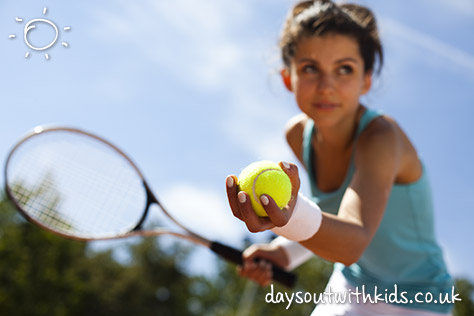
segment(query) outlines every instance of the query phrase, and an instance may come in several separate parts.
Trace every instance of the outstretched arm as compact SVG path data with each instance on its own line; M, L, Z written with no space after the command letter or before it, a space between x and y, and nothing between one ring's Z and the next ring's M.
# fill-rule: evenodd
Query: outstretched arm
M398 171L402 152L402 147L399 134L396 128L386 121L380 126L370 129L361 136L357 145L355 156L356 170L343 198L337 216L322 212L322 222L317 232L311 238L299 242L304 246L319 256L331 261L335 261L350 265L359 258L371 241L380 223L392 187ZM264 207L269 216L267 219L256 216L251 207L248 197L244 192L237 193L237 188L230 186L228 181L228 194L230 203L235 216L244 221L250 231L256 232L279 227L286 227L294 209L294 203L281 211L270 197L266 197L269 203ZM298 179L296 166L290 164L290 168L283 168L289 175L291 180Z

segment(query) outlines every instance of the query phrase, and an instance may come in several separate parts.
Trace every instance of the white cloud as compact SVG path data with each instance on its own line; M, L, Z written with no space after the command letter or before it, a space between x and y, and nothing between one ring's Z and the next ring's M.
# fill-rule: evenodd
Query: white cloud
M218 33L224 34L232 24L240 21L244 19L248 12L246 6L241 2L225 2L217 0L204 0L197 3L191 0L176 0L174 1L150 1L149 5L154 8L154 13L174 28L178 32L184 34L188 37L204 37Z
M98 23L91 32L105 41L126 43L128 49L133 48L142 58L142 62L150 62L190 85L194 88L199 87L203 89L215 88L222 86L222 81L229 80L229 74L235 72L237 67L241 65L245 49L228 35L238 31L239 24L245 22L248 13L245 4L240 2L225 2L214 0L204 0L197 3L187 0L177 1L144 1L137 3L122 1L115 13L109 9L96 11Z
M471 0L451 0L448 2L441 0L440 2L444 5L448 3L448 6L451 8L456 9L457 13L461 15L465 15L474 16L474 2Z
M165 206L173 217L186 227L206 238L215 239L233 244L238 243L243 240L247 232L244 224L234 217L227 202L225 192L220 193L208 188L204 188L186 183L175 183L159 195Z
M448 270L453 277L457 278L461 278L466 277L474 281L474 273L471 267L472 263L473 255L469 253L464 253L459 251L458 245L454 244L449 244L445 242L441 244L444 259L445 259ZM466 235L466 240L470 238Z
M274 104L268 104L272 86L265 85L270 67L265 51L269 51L261 37L270 38L253 29L249 34L243 34L242 26L248 19L252 8L250 2L224 2L216 0L203 0L197 5L188 0L170 1L148 1L137 3L122 1L118 8L97 11L99 25L94 27L95 35L106 41L124 43L142 56L140 62L154 67L165 76L176 78L193 89L200 89L207 93L218 91L225 95L225 106L228 113L222 120L213 122L225 137L239 148L255 157L278 160L291 156L284 140L284 125L291 115L294 108L292 103L283 103L289 99L273 97ZM278 81L278 95L282 91Z
M391 18L385 16L381 19L383 22L383 26L386 31L401 38L410 44L420 47L428 51L430 54L439 56L452 62L457 65L462 67L462 69L466 68L467 72L472 72L474 69L474 55L468 53L456 47L438 39L430 34L425 33L401 23Z
M290 104L286 104L276 97L272 98L264 97L258 95L258 88L252 88L252 84L247 84L240 89L236 89L233 93L233 98L231 104L229 104L229 113L221 123L220 127L228 139L257 159L283 160L291 157L289 150L284 137L284 127L287 120L292 116L292 108Z

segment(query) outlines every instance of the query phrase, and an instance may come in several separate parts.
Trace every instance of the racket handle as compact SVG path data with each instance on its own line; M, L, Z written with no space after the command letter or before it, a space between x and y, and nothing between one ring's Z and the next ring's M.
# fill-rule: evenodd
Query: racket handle
M210 249L215 253L221 257L229 261L239 265L243 265L242 251L236 249L225 245L218 242L211 242ZM279 267L272 264L272 268L273 280L274 280L289 288L293 288L296 282L297 277L294 273L286 271Z

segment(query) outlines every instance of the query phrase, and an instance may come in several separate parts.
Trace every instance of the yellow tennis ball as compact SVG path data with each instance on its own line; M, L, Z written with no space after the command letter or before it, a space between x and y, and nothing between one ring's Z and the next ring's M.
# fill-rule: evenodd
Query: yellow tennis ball
M285 207L289 202L291 198L292 185L288 176L277 163L270 161L259 161L249 165L244 169L243 169L238 178L238 184L241 191L245 191L250 197L252 206L257 215L263 217L268 216L260 201L260 195L265 194L271 196L278 206L281 208Z

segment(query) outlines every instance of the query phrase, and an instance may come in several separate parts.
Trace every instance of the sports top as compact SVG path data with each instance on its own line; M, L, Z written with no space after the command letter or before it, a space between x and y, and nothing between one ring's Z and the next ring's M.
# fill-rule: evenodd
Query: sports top
M422 175L417 181L407 184L394 184L389 197L383 218L378 229L371 242L358 261L350 266L345 266L340 263L335 263L335 268L340 270L350 283L362 291L362 286L365 286L365 293L374 293L377 286L377 294L388 295L396 292L397 301L391 303L404 305L411 308L417 308L445 313L451 310L452 304L440 304L439 300L440 294L446 295L452 291L453 281L446 268L441 249L436 241L434 229L433 210L431 191L425 166L423 164ZM314 164L314 152L311 142L313 134L317 132L313 121L309 120L305 126L303 138L303 160L308 172L311 186L312 199L326 212L337 214L342 197L355 171L354 158L354 150L351 157L348 171L342 184L337 190L330 192L322 192L317 185ZM382 114L370 109L366 109L361 118L355 136L355 142L371 121ZM416 298L423 301L427 293L431 292L433 303L416 303L414 296L421 292Z

